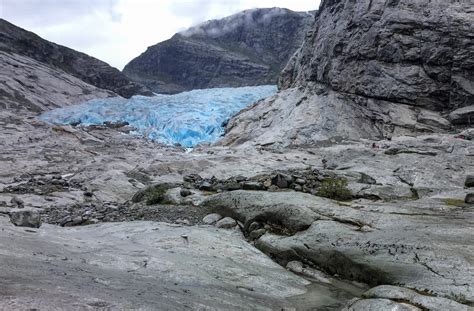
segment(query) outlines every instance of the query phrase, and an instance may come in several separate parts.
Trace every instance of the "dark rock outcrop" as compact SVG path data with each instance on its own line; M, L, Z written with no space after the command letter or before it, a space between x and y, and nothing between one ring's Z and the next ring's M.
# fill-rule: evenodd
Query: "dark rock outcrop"
M153 95L147 88L132 81L118 70L99 60L85 54L63 46L55 44L41 38L35 34L20 28L0 18L0 50L9 54L16 54L30 58L55 69L59 69L70 75L98 88L109 90L119 95L127 98L136 95Z
M394 1L376 0L352 1L345 0L331 1L326 0L322 2L318 21L299 52L292 60L283 73L279 83L282 88L294 87L313 82L322 83L335 91L415 106L438 111L447 111L474 104L474 13L471 1L439 1L419 0L415 1L401 0Z
M361 138L382 139L400 135L447 131L453 126L470 124L472 105L474 101L474 15L470 1L386 0L326 0L321 3L314 26L307 36L301 49L295 53L279 78L280 94L260 103L237 116L228 123L227 134L224 144L241 144L247 141L259 144L306 145L336 138L357 139Z
M233 87L251 85L275 84L281 71L290 57L302 44L306 31L314 20L314 12L294 12L286 9L272 8L248 10L219 20L213 20L174 35L171 39L150 47L141 55L130 62L124 69L124 73L132 79L147 86L155 92L170 93L199 88L222 87Z

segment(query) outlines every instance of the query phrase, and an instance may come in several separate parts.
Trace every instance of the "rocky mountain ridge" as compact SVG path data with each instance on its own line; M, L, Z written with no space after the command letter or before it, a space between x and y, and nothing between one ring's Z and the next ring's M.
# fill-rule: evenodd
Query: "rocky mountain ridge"
M286 9L276 8L247 10L219 20L212 20L177 34L168 40L150 47L142 54L126 65L123 71L130 78L147 86L155 92L164 93L172 93L199 88L228 87L269 84L275 84L280 72L284 67L292 54L299 48L306 33L306 29L311 25L314 19L314 12L294 12Z
M239 144L249 141L259 144L296 145L310 144L334 138L357 139L364 138L381 139L399 135L446 131L456 126L469 124L474 114L474 36L474 15L471 4L465 1L396 1L368 0L360 1L338 0L322 2L313 27L309 32L301 49L292 57L279 79L281 93L245 111L229 122L225 144Z
M124 97L130 97L134 95L153 95L147 88L132 81L118 70L99 60L85 54L63 46L45 40L33 33L25 30L14 25L3 19L0 19L0 51L12 55L14 54L29 58L50 67L54 70L58 69L66 75L72 76L96 88L108 90Z

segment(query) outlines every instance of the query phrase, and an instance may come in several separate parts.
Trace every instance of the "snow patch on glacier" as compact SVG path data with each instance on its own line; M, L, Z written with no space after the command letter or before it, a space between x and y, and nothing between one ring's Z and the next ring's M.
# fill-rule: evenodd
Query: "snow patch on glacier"
M92 100L82 104L48 111L40 116L41 120L54 124L80 124L85 126L102 124L106 122L126 122L137 130L132 133L166 144L173 145L178 144L184 147L192 147L203 142L208 142L212 143L218 140L224 133L224 124L233 115L256 101L275 94L277 90L276 86L263 86L232 88L220 88L196 90L173 95L157 95L153 97L135 96L129 99L120 98L98 99Z

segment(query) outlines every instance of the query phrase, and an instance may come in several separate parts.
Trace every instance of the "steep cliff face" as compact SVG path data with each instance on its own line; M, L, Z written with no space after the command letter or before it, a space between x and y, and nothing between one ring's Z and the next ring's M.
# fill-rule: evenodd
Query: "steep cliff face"
M280 94L239 115L229 123L228 134L224 142L228 144L252 141L263 144L279 143L285 145L309 144L339 136L343 138L385 138L395 135L447 130L454 124L466 124L472 120L474 100L474 11L472 1L391 0L325 0L321 4L314 26L308 33L301 49L295 53L282 73L279 80Z
M156 92L165 93L171 93L198 88L221 87L233 87L251 85L274 84L283 68L292 54L300 47L306 31L314 19L314 13L295 12L285 9L273 8L271 9L257 9L245 11L220 20L213 20L187 30L174 36L169 40L148 48L144 53L130 62L124 69L124 73L132 79L146 85Z
M99 60L63 46L58 45L43 39L33 33L20 28L0 18L0 50L10 54L14 54L24 56L37 61L54 69L58 69L97 88L109 90L124 97L130 97L134 95L153 95L147 88L132 81L118 70Z
M472 1L431 1L427 0L409 1L384 1L380 0L352 1L340 1L323 1L318 22L302 48L285 70L280 81L282 88L298 86L312 81L323 83L336 91L353 94L442 111L450 110L462 107L474 102L474 9Z

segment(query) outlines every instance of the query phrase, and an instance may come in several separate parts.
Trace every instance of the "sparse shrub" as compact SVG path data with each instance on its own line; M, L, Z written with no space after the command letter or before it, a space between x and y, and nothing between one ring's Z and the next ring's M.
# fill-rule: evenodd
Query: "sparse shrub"
M165 187L157 187L155 188L149 189L145 195L146 199L146 204L149 205L160 204L164 204L168 203L166 198L166 194L167 190Z
M176 187L172 184L164 183L161 184L150 186L135 193L131 199L132 202L136 203L144 201L147 205L162 204L167 204L171 203L166 195L167 190Z
M342 201L347 201L351 199L352 195L351 191L347 187L347 179L343 178L332 177L324 179L318 191L317 195L323 197L335 200Z

